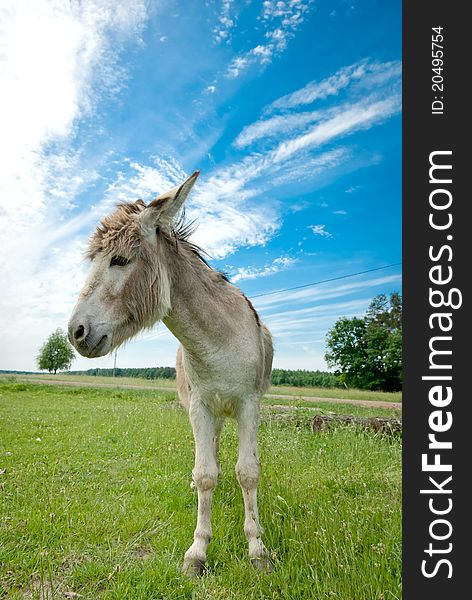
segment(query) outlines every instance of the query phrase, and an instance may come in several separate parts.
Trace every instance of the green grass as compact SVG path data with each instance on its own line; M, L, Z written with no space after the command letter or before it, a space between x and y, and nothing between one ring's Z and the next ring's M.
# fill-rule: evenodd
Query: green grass
M64 591L73 591L90 600L205 599L291 599L387 600L400 598L401 558L401 448L399 439L367 433L354 428L342 427L315 435L306 430L279 423L263 423L259 434L263 473L259 491L261 519L266 530L264 540L273 555L276 571L267 575L258 574L249 564L244 536L242 498L233 472L237 449L235 424L229 420L222 439L222 463L224 472L215 493L213 516L214 535L208 553L209 573L192 583L179 573L183 554L191 542L196 516L196 495L189 487L193 457L193 441L186 415L170 401L175 395L162 392L44 386L1 381L0 392L0 598L63 598Z
M304 387L282 386L271 386L267 392L271 394L284 394L296 396L312 396L324 398L349 399L358 400L376 400L388 402L402 402L402 392L383 392L355 389L333 388L314 388Z
M302 400L295 397L292 399L282 399L264 398L262 401L262 407L287 406L291 407L295 410L301 411L308 409L311 414L327 414L332 413L365 417L384 417L402 419L402 413L401 409L393 408L388 408L366 407L357 405L349 404L323 402L318 404L315 402Z
M133 385L137 386L156 387L175 389L175 379L150 379L130 377L118 377L114 378L105 376L75 375L69 375L65 373L59 373L55 375L46 373L32 375L28 374L10 375L0 374L0 381L4 378L10 380L15 377L18 381L27 381L33 379L42 379L67 382L70 381L96 384L94 383L103 383L119 387Z
M348 399L361 400L379 400L389 402L402 402L402 392L376 392L367 390L336 388L319 388L284 386L271 386L267 392L271 394L296 396L308 396L326 398ZM14 377L18 380L25 381L29 379L43 379L61 381L72 381L88 383L103 383L118 386L126 386L130 385L152 387L175 389L175 380L171 379L157 379L151 380L142 378L124 377L113 378L104 376L70 375L64 373L60 373L55 375L46 374L30 375L21 375L15 376L0 374L0 381Z

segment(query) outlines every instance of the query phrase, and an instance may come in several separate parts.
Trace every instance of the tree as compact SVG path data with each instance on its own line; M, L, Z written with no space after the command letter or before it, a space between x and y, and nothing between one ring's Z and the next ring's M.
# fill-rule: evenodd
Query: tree
M329 349L325 356L328 366L336 368L341 382L354 387L391 391L399 390L402 386L402 298L397 292L391 294L389 298L384 294L375 297L372 301L364 318L340 318L327 335L327 345Z
M38 367L42 370L47 370L51 373L56 374L57 370L64 370L69 369L72 361L76 357L72 348L69 342L66 333L59 328L51 334L46 342L41 347L37 360Z
M334 326L327 334L327 345L330 351L326 353L325 358L329 367L338 367L338 373L340 382L350 386L362 388L367 387L369 377L368 372L368 359L366 339L366 325L364 320L356 317L350 319L343 317L336 322Z

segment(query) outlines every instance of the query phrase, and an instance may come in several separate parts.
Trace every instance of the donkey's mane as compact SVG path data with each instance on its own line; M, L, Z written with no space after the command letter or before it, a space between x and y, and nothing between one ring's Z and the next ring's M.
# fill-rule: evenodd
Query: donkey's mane
M90 238L86 253L86 257L93 260L100 251L109 254L114 253L128 255L132 254L138 250L141 242L141 237L139 223L133 216L139 213L146 207L142 200L138 200L133 203L122 203L118 204L115 211L103 218L100 224Z
M139 221L132 216L140 214L146 207L144 201L140 199L132 203L121 203L116 206L116 210L104 218L91 237L85 256L91 260L100 252L111 255L128 256L138 254L142 243L142 234ZM213 275L213 281L224 281L231 283L226 275L212 268L205 257L209 255L197 245L189 240L196 228L196 222L187 220L184 209L168 229L159 229L158 234L163 236L170 242L174 244L177 251L181 248L206 265ZM242 291L238 290L245 300L254 316L259 327L260 320L257 312L252 304Z
M86 253L86 257L92 260L98 253L131 255L138 251L141 244L141 233L139 223L133 216L141 213L146 207L144 201L140 199L134 202L117 204L115 211L103 218L100 224L90 238ZM189 221L185 216L185 211L182 211L177 219L169 229L160 230L159 234L174 242L178 248L179 241L189 251L207 266L211 268L204 255L208 256L206 252L189 239L196 229L196 221ZM227 280L225 275L221 274L223 278Z

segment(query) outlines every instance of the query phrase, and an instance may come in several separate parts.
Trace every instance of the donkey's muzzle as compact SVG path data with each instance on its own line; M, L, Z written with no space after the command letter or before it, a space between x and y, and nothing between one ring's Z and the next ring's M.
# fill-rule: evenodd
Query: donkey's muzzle
M69 322L68 328L68 332L69 342L76 347L84 342L88 335L90 331L90 326L86 319L82 319L72 318Z
M82 356L89 358L93 358L105 355L109 352L110 343L109 336L98 330L94 331L90 326L86 319L76 320L78 319L72 319L69 324L68 331L68 336L71 343Z
M86 330L84 326L85 325L80 324L70 333L70 337L73 339L73 343L77 343L80 344L86 337L88 332Z

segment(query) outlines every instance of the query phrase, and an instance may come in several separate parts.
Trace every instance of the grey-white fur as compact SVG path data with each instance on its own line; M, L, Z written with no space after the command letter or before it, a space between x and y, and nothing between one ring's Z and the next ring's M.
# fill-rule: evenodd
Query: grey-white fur
M270 565L267 551L261 539L262 531L258 516L257 489L260 471L257 443L260 398L268 387L273 357L273 348L270 333L242 292L209 267L192 244L175 229L175 218L199 175L197 171L181 185L158 197L147 206L141 201L121 207L104 220L91 239L88 253L93 267L69 322L69 337L79 352L88 357L103 356L141 330L161 320L180 341L176 365L178 394L188 412L195 440L195 462L193 480L198 493L198 516L193 543L185 554L183 569L189 574L201 573L206 560L206 552L211 536L211 503L219 472L219 438L225 417L234 417L238 423L239 453L235 471L243 493L245 512L244 530L249 546L249 557L258 568L268 569Z

